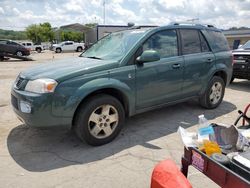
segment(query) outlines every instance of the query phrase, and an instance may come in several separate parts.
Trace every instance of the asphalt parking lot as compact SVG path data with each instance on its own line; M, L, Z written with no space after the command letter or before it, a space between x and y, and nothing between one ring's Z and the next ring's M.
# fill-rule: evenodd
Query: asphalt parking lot
M37 129L28 127L20 122L16 117L12 110L10 102L10 89L12 84L19 72L29 67L49 61L52 63L57 59L79 55L79 53L70 53L56 54L48 51L40 54L35 53L30 56L36 61L24 61L12 60L0 62L0 175L0 187L53 187L116 188L120 187L129 188L145 188L150 186L150 180L152 171L155 165L160 161L169 158L173 160L180 166L181 157L183 153L183 146L177 133L176 133L178 126L182 126L191 130L195 130L198 122L198 115L203 114L212 122L232 124L238 115L236 110L243 109L249 103L250 93L250 81L242 80L237 80L226 89L225 97L223 102L216 110L205 110L199 106L196 101L191 101L153 111L138 115L127 120L126 125L119 136L113 142L103 146L97 147L92 147L79 141L71 131L64 129L57 128L47 129ZM193 186L198 188L200 187L213 188L217 186L211 181L194 168L190 167L188 178Z

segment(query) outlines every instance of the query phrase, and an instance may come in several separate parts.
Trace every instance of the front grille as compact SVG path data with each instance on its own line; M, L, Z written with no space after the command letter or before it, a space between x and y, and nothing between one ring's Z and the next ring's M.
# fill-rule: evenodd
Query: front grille
M250 63L250 55L234 55L234 59L235 63L247 64Z
M15 82L14 87L19 90L23 90L25 87L27 83L27 82L28 81L23 78L19 76L18 76Z
M11 102L13 107L17 109L18 109L18 102L17 98L13 95L11 95Z
M21 89L20 88L24 80L23 78L19 77L18 78L15 85L17 89Z

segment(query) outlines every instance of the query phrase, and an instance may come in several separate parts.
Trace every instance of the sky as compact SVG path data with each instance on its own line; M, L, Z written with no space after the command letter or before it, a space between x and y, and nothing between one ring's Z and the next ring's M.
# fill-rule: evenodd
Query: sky
M222 29L227 29L234 26L239 27L250 27L250 0L105 0L105 24L114 25L125 25L129 22L133 22L137 25L166 25L172 22L190 22L191 19L200 19L195 21L204 24L211 24ZM28 25L46 22L50 22L53 27L61 27L59 26L75 23L79 23L83 24L97 22L95 23L104 24L104 0L21 0L0 0L0 29L19 30L24 30Z

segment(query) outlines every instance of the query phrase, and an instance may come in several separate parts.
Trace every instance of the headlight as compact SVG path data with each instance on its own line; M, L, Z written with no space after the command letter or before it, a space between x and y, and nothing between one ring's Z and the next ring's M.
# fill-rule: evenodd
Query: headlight
M51 79L35 79L37 80L29 81L28 80L27 86L26 84L25 91L27 91L37 93L49 93L54 92L55 89L58 83L55 80Z

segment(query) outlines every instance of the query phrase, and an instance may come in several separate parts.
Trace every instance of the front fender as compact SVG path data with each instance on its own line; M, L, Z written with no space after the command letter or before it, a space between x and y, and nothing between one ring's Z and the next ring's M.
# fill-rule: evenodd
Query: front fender
M53 112L54 115L59 116L68 117L72 117L73 119L73 116L77 108L82 101L88 96L92 93L103 89L115 89L121 92L126 98L128 103L129 111L134 109L133 106L135 102L134 94L131 88L125 83L115 79L105 78L96 78L98 79L91 80L85 83L76 89L72 93L70 90L71 86L67 87L66 85L61 86L61 92L60 89L57 92L57 96L55 96L55 102L53 106L54 107Z

